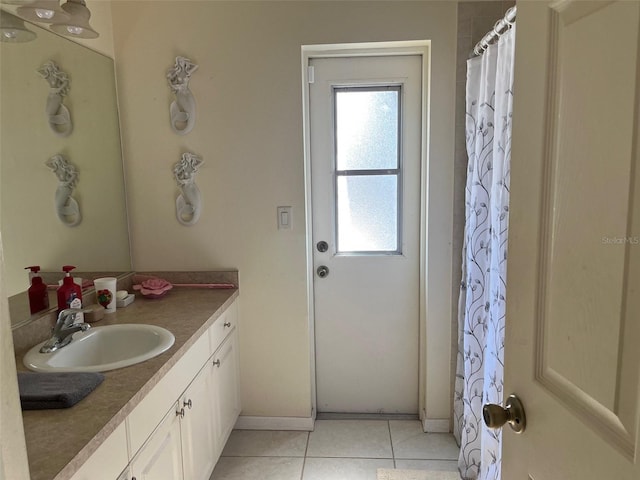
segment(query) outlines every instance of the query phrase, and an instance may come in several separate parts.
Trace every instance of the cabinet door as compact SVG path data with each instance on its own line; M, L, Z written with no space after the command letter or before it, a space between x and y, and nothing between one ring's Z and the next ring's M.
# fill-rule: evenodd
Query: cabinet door
M212 386L213 379L212 375L215 367L208 361L184 393L179 407L184 408L185 414L181 421L184 478L190 480L208 480L215 466L217 458L216 452L218 447L215 443L216 437L214 430L215 399Z
M213 378L213 387L215 394L217 409L217 415L215 419L216 425L217 445L222 449L228 438L240 412L239 377L239 367L237 341L237 329L234 329L213 356L214 373Z
M175 408L169 411L147 442L140 450L131 463L132 480L183 480L180 425L179 411L181 407L176 403Z

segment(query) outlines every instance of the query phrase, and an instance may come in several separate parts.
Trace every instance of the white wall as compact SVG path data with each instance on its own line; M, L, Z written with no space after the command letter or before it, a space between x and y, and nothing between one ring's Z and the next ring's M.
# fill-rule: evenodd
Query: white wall
M300 49L301 45L426 39L432 41L432 153L431 162L453 162L456 22L456 2L313 2L121 1L113 2L114 45L126 172L134 270L239 268L240 274L242 317L241 334L243 415L309 417L311 401L306 276ZM190 84L199 105L196 127L188 136L177 136L170 130L168 107L172 98L164 75L177 55L185 55L200 65ZM170 168L187 149L203 156L205 163L196 177L204 198L204 210L197 226L183 228L175 219L175 198L177 191ZM293 231L277 231L276 222L277 205L293 205ZM448 413L450 405L439 408ZM449 326L449 317L441 319Z

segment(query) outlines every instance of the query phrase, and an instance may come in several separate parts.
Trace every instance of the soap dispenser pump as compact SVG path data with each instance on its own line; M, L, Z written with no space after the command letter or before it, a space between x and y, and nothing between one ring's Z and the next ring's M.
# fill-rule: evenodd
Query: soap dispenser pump
M62 269L65 273L62 285L57 289L58 311L59 312L64 309L71 308L82 308L82 290L80 286L75 283L73 278L70 273L73 269L77 268L74 266L67 265L62 267Z
M30 312L32 315L41 311L49 308L49 300L47 288L39 274L40 266L32 266L24 268L30 270L29 277L30 275L31 285L28 290L28 295L30 308Z

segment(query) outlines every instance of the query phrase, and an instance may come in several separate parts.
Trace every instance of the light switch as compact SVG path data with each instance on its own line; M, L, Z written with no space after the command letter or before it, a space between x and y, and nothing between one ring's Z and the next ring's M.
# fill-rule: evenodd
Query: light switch
M278 225L278 229L282 230L285 229L292 229L292 206L277 206Z

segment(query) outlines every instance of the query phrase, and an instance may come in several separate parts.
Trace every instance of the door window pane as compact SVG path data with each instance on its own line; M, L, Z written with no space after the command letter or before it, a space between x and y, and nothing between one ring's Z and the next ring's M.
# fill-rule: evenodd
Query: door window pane
M370 88L344 88L335 90L336 146L337 170L398 169L399 87L385 87L378 90Z
M354 252L399 252L398 225L398 175L353 175L351 176L338 176L337 181L337 253Z

